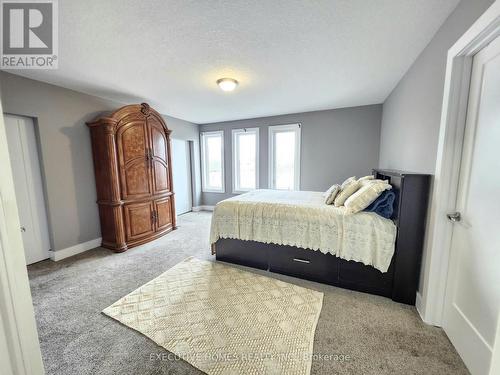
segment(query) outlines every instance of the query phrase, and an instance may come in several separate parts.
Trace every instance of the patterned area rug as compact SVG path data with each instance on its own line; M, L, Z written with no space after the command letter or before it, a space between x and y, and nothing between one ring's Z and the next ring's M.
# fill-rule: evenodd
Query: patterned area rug
M223 264L188 258L105 309L103 313L140 332L167 350L208 374L310 374L314 334L322 306L323 293L248 272Z

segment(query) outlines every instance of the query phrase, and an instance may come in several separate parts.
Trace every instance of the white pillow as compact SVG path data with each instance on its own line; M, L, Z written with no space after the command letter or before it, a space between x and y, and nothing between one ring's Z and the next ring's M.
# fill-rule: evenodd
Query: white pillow
M334 184L324 193L325 201L325 203L329 205L333 204L334 200L341 188L340 185L336 184Z
M334 187L337 184L335 184L331 186L321 195L326 199L329 196L331 191Z
M364 180L360 179L359 182L363 185L374 183L384 183L389 184L388 180L374 179L368 179Z
M348 198L360 188L361 184L354 178L356 177L352 177L344 181L344 182L341 187L341 190L337 195L334 201L334 206L338 207L342 206L347 199Z
M341 188L343 188L348 184L354 181L356 181L356 177L354 176L348 178L341 184Z
M377 199L381 195L383 191L388 190L392 188L392 186L386 182L381 180L366 180L362 182L362 186L356 192L346 199L344 204L347 213L354 213L362 211Z
M374 180L374 176L372 175L368 175L363 177L362 177L359 179L357 180L360 181Z

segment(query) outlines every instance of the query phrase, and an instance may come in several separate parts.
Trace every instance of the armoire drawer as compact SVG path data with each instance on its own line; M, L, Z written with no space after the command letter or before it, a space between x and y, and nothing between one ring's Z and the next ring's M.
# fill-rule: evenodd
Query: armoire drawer
M330 284L336 284L338 277L338 258L329 254L324 254L319 251L307 250L291 246L282 246L270 245L269 252L269 269L270 271Z

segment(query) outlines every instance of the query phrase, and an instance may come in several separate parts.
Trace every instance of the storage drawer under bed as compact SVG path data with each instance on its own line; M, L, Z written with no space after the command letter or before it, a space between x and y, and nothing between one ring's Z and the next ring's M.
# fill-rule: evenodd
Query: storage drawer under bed
M220 261L238 264L260 269L268 270L268 244L252 241L245 241L233 239L219 239L216 243L216 259Z
M391 297L393 290L394 268L394 258L392 261L387 273L383 273L376 269L358 262L344 260L330 254L325 254L317 251L290 246L262 243L254 241L246 241L231 239L219 239L216 244L216 260L238 264L296 277L359 291Z
M337 257L329 254L324 254L319 251L308 250L290 246L269 245L269 271L299 277L324 283L331 284L336 284L338 279L339 265L339 261Z
M383 273L374 267L368 266L358 262L344 260L340 260L338 285L342 287L384 296L391 297L392 293L394 265L394 259L392 262L387 272Z

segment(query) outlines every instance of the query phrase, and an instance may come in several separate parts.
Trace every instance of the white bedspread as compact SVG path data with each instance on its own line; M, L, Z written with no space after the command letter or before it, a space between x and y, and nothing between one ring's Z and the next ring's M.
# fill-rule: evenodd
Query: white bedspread
M396 227L393 222L374 213L362 212L351 214L345 213L344 207L335 207L324 203L323 192L260 190L256 190L220 202L216 205L212 219L210 240L213 245L219 238L228 238L301 247L332 254L344 259L357 261L374 267L383 272L387 271L394 253Z

